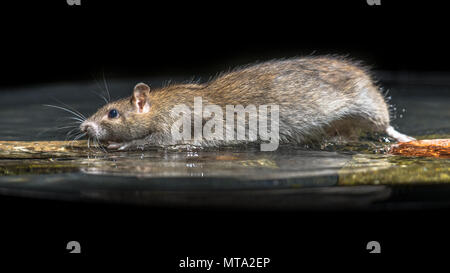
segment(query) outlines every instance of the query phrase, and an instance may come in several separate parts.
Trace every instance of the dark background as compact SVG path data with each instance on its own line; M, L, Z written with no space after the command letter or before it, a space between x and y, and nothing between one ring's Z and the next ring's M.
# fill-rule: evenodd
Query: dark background
M59 81L92 80L93 75L104 72L108 77L171 76L211 75L234 66L265 59L316 54L341 54L363 60L375 69L398 71L449 71L448 10L438 1L382 1L382 6L368 6L365 0L345 1L246 1L206 2L81 0L82 6L68 6L65 0L52 1L16 1L2 2L0 7L1 37L0 55L1 65L0 90L13 86L29 85ZM119 264L125 265L128 273L134 264L150 271L156 267L172 272L177 271L178 260L187 256L200 258L256 256L269 257L274 261L272 271L286 273L288 268L302 269L312 265L316 268L356 268L359 272L386 267L385 261L405 267L434 258L431 267L435 268L439 255L448 253L448 210L424 211L383 211L271 212L165 209L63 202L10 198L1 198L1 247L3 259L8 254L22 260L14 265L36 265L28 262L31 257L37 257L48 266L62 260L67 268L81 262L115 268ZM370 256L364 248L368 240L379 240L384 248L381 256ZM84 253L78 257L68 255L65 246L68 240L79 240ZM366 264L358 268L361 261Z
M234 66L265 59L316 54L340 54L363 60L374 69L382 70L440 71L449 69L447 9L438 1L381 1L381 6L369 6L365 0L337 1L226 1L222 2L172 1L131 1L81 0L81 6L69 6L65 0L51 1L11 1L1 5L1 53L2 74L0 85L7 86L69 80L92 80L94 75L105 73L108 77L125 76L155 76L162 75L166 77L210 75Z

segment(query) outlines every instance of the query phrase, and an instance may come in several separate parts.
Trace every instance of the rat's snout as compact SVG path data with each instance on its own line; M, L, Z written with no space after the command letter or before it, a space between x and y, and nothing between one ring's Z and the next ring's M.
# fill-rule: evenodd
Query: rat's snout
M90 137L98 137L99 135L98 125L93 122L89 121L84 121L80 126L80 130L83 132L87 133Z

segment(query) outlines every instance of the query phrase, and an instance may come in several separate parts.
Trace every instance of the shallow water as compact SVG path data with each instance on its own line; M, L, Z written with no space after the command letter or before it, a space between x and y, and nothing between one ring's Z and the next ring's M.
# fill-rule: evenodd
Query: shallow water
M98 150L85 150L63 156L50 156L18 159L5 156L0 161L0 194L69 200L90 200L110 202L133 203L162 206L208 206L290 208L341 207L360 208L388 200L392 195L392 185L446 184L450 182L450 159L428 158L408 158L380 153L389 144L380 142L365 142L356 145L323 147L322 151L300 147L282 147L275 152L261 152L256 149L222 149L218 151L192 151L154 150L142 152L112 153L105 154ZM103 102L92 92L102 92L103 85L92 82L86 83L64 83L4 90L0 94L0 140L30 141L43 140L65 140L67 130L55 130L59 126L66 126L70 115L59 110L45 107L43 103L61 105L55 98L88 115L94 112ZM431 84L387 82L392 97L394 124L401 132L421 138L450 138L450 104L449 87L445 84ZM134 85L139 80L108 80L108 86L113 99L127 96ZM163 82L157 79L143 79L156 87Z

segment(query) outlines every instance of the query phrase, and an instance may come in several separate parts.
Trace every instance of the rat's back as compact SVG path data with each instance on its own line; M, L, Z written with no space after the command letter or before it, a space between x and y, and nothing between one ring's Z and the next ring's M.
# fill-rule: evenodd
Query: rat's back
M289 141L293 139L300 141L319 139L325 135L332 136L343 136L348 137L362 131L385 131L389 126L389 114L388 107L381 93L364 68L342 58L328 57L307 57L283 60L275 60L235 70L219 77L207 85L210 101L220 105L266 105L275 104L279 106L280 114L280 139Z
M237 69L219 76L206 84L192 84L172 85L153 91L144 83L137 84L131 97L108 104L100 109L80 126L81 130L102 142L114 142L107 147L123 149L148 145L167 145L182 144L208 146L217 146L266 140L259 133L261 128L249 127L250 118L230 128L226 127L226 138L215 130L211 139L192 137L188 130L185 138L174 137L173 125L180 124L173 111L178 106L187 106L182 108L188 118L194 115L194 127L205 124L205 128L212 128L209 120L195 111L195 97L201 97L204 104L214 104L221 108L223 116L222 125L227 124L227 106L257 106L260 110L262 105L273 106L278 110L278 118L271 122L271 126L275 123L278 135L271 138L282 143L300 143L355 139L362 133L383 132L399 141L408 141L413 139L394 130L390 125L388 106L378 88L364 68L345 59L344 58L326 57L311 57L269 61ZM227 138L246 131L245 127L249 130L247 136L259 136L255 139ZM230 115L231 119L238 117L235 112ZM258 127L262 123L258 117ZM255 110L252 115L258 115Z

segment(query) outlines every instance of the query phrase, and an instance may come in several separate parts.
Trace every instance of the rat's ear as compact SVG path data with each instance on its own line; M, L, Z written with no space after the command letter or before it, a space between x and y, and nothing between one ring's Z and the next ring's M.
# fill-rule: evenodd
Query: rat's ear
M133 94L131 99L131 103L135 106L137 112L140 113L147 113L150 109L149 98L150 88L147 84L143 83L139 83L134 87Z

